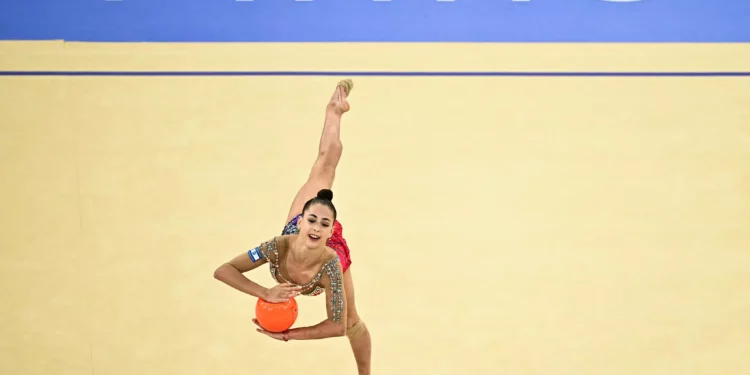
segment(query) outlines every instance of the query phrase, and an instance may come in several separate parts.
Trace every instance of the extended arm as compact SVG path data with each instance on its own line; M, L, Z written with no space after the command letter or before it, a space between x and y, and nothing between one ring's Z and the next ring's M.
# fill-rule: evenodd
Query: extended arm
M228 262L221 265L214 272L214 278L232 287L237 290L258 298L263 298L267 293L267 289L246 277L244 273L256 268L261 265L267 262L264 257L254 263L246 252L237 256Z
M275 238L270 241L265 242L261 245L244 253L238 255L230 261L219 266L214 272L214 278L232 287L237 290L252 296L272 302L280 302L285 300L297 294L297 289L287 285L280 285L270 289L262 286L244 276L244 273L252 270L268 262L269 256L273 256L272 247L276 245L278 238Z

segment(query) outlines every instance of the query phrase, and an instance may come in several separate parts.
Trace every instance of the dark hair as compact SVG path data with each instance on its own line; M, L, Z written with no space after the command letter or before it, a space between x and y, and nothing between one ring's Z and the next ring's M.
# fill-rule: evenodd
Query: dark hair
M333 192L328 189L323 189L318 192L316 197L311 199L306 202L303 208L302 212L303 214L308 210L311 205L316 204L321 204L331 209L335 220L337 216L337 212L335 207L332 202L333 196Z

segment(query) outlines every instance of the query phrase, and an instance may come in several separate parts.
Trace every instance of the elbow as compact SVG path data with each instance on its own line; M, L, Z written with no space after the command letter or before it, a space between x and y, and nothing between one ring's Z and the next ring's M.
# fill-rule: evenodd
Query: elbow
M318 330L319 330L320 338L324 338L341 337L346 335L346 323L344 320L338 321L334 321L329 319L325 321L317 326Z
M333 331L334 336L337 337L342 337L346 335L346 331L347 331L345 322L342 322L338 324L337 323Z
M223 264L216 269L215 270L213 274L213 277L217 280L223 281L226 271L227 264Z

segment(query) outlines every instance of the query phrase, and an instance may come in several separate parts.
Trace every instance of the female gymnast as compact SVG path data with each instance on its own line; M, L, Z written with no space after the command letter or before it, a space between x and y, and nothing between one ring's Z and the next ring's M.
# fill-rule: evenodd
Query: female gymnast
M322 134L319 143L318 154L307 180L294 198L281 236L274 237L257 247L239 255L216 269L214 277L239 291L270 302L281 302L301 294L314 296L325 292L327 319L315 326L294 328L282 333L271 333L259 327L258 331L278 340L305 340L344 336L348 337L360 374L370 374L371 340L369 332L356 311L349 249L333 203L331 189L342 152L340 133L341 116L350 109L347 97L353 85L349 79L339 82L327 106ZM271 288L266 288L245 277L244 273L267 263L269 264L271 275L279 284Z

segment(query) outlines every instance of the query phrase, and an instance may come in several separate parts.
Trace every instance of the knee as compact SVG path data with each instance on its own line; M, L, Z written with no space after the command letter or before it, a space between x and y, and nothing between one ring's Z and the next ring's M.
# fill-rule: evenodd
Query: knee
M354 322L347 321L346 335L351 341L365 334L367 330L364 322L358 318Z
M361 320L359 316L355 313L356 314L351 314L347 316L346 323L346 328L349 329L356 325L360 323Z

